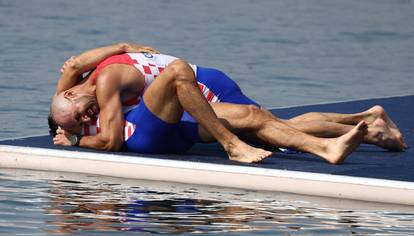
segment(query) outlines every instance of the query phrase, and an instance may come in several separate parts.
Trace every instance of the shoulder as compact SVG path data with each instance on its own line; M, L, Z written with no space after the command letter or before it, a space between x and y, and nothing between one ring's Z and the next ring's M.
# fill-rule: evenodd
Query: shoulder
M120 72L109 67L103 70L98 76L96 82L96 97L100 106L106 105L108 101L115 97L119 97L121 92L121 74Z
M119 84L122 78L122 74L123 74L122 68L118 65L117 64L113 64L106 67L101 70L96 79L96 84L97 88L102 87L112 86L116 84Z

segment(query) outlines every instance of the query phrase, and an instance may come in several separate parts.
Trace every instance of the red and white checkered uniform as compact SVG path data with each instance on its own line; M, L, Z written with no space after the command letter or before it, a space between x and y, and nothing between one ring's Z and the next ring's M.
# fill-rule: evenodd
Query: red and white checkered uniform
M124 114L138 106L140 99L147 88L168 65L178 58L172 56L160 54L140 53L126 53L128 54L116 55L108 58L99 64L93 76L93 79L97 79L100 71L106 66L112 64L128 64L133 66L139 70L144 75L145 81L145 85L143 90L137 93L137 97L122 104L122 109ZM92 121L88 124L83 124L81 134L86 136L95 135L100 132L99 122L99 118ZM219 102L219 98L206 86L202 83L198 83L200 90L209 102ZM135 130L135 125L125 120L124 129L124 140L127 141L131 137ZM197 69L196 65L189 64L196 76L197 76Z
M131 58L134 64L133 65L144 75L145 79L145 86L144 91L155 79L165 68L167 66L175 60L179 59L172 56L161 54L139 53L128 53L127 55ZM197 70L196 65L189 64L196 76Z
M82 125L81 135L90 136L96 135L96 134L100 132L99 120L99 116L98 118L91 121L90 123ZM136 127L135 124L132 123L125 120L124 123L124 138L125 142L130 137L131 137L134 132Z

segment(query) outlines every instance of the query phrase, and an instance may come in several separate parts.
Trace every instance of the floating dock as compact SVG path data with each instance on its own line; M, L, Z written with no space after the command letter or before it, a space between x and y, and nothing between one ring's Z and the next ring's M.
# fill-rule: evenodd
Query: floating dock
M272 157L261 163L253 164L236 163L228 160L223 150L216 144L201 144L197 145L184 155L155 155L119 152L103 152L73 147L62 147L53 145L48 135L11 139L0 141L0 168L11 168L91 174L133 179L139 179L174 182L235 188L263 191L274 191L308 195L349 199L397 204L414 205L414 159L413 150L409 149L404 152L392 152L370 145L362 145L340 165L331 165L316 157L305 153L288 154L279 152L275 152ZM377 104L383 106L402 132L408 145L414 147L414 123L412 119L414 115L414 95L312 105L274 109L270 110L279 117L286 118L312 111L347 113L359 112Z

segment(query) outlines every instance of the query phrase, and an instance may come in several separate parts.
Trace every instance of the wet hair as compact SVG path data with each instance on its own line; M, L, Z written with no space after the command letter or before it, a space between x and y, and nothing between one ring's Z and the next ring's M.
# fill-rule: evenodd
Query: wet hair
M58 125L53 119L52 115L50 114L49 113L48 118L49 134L53 137L55 137L57 133Z

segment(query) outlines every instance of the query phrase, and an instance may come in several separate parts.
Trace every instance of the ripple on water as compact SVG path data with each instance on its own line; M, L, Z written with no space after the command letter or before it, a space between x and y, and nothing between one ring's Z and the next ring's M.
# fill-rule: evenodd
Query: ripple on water
M127 41L152 45L166 53L185 58L197 64L222 69L238 82L245 92L264 106L281 106L413 93L413 34L412 29L414 1L395 1L283 1L263 0L258 4L250 0L227 1L194 1L190 4L177 4L173 1L110 1L97 5L92 1L84 1L84 5L74 1L0 1L0 103L1 119L0 138L22 136L47 132L45 120L61 64L70 56L90 48L120 41ZM50 173L10 172L6 175L0 170L0 235L45 235L56 234L79 235L113 235L136 234L141 232L174 234L209 233L243 235L257 234L270 235L334 235L363 234L407 235L414 233L414 215L402 209L396 211L360 210L344 210L338 207L301 201L275 193L270 194L210 188L183 186L176 184L110 179L102 177L60 174L49 177ZM141 6L146 6L149 11L136 11ZM25 122L15 123L24 116Z
M350 210L337 209L318 205L313 205L305 201L295 201L279 198L273 194L263 194L238 190L215 189L163 183L165 185L157 188L157 183L140 181L124 183L125 180L109 179L105 177L83 176L81 180L60 174L50 177L39 178L25 170L23 174L0 174L0 180L3 184L0 188L0 232L5 233L18 233L32 235L61 234L101 235L107 233L113 235L138 232L175 234L200 233L233 233L249 235L254 232L266 235L285 234L315 235L364 234L386 233L392 235L406 234L414 229L414 214L388 211Z

